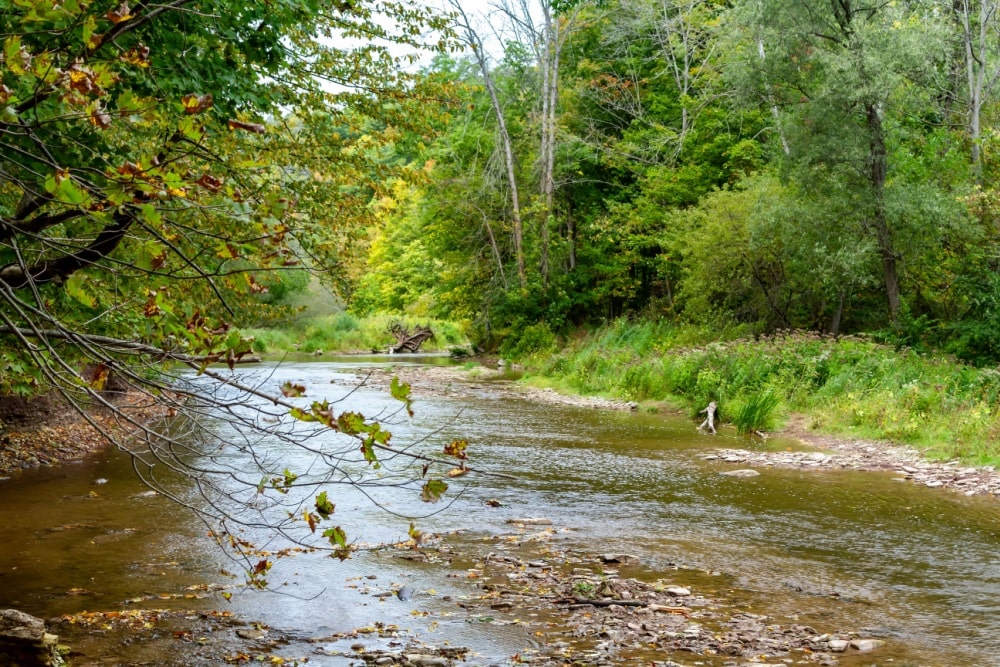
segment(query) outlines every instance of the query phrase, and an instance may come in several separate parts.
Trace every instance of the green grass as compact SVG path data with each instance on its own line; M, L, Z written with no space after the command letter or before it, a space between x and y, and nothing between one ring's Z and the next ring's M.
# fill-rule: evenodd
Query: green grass
M280 328L250 329L244 332L255 338L253 348L255 352L269 356L277 356L289 353L314 354L318 351L328 353L369 352L373 350L384 350L395 340L387 331L391 322L399 321L409 328L417 326L429 326L435 334L434 338L424 343L419 350L430 352L468 346L468 341L460 324L441 320L384 315L359 318L347 312L338 312L330 314L293 320Z
M739 434L744 435L756 432L769 430L773 425L773 414L780 401L777 395L768 389L749 397L738 405L731 419Z
M925 356L907 349L897 350L856 336L834 340L808 334L795 334L758 341L740 339L707 343L707 332L660 323L619 321L584 336L573 338L555 352L541 352L519 360L529 365L535 378L564 391L611 396L626 400L680 402L693 416L710 401L717 401L722 417L745 432L768 429L792 412L806 414L814 428L836 434L889 440L914 445L932 459L960 459L968 464L1000 464L1000 371L974 368L947 358Z

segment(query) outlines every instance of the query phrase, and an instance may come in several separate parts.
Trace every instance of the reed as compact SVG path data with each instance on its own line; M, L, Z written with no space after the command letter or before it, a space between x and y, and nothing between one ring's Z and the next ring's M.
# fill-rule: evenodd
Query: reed
M739 403L732 417L732 421L737 430L738 434L743 435L770 430L773 424L773 414L780 402L779 397L768 389L751 396Z

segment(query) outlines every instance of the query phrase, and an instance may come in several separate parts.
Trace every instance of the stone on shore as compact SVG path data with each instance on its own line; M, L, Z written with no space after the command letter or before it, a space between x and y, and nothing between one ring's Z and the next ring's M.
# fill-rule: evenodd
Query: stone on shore
M55 667L65 664L57 650L58 637L47 632L44 623L41 619L15 609L2 609L0 613L0 652L9 662L3 663L25 667Z

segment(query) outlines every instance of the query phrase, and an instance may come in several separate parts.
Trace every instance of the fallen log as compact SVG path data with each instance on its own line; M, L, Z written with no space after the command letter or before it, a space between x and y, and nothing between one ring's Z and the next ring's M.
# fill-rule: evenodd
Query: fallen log
M405 352L413 353L417 352L422 344L435 336L433 332L429 327L418 326L412 331L398 322L394 322L388 326L388 332L396 339L396 343L389 346L388 351L391 354Z

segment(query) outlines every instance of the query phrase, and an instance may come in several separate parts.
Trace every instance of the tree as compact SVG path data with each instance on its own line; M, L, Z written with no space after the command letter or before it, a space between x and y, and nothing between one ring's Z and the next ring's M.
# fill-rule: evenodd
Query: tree
M788 54L784 59L747 56L736 69L751 65L759 99L768 101L796 119L800 132L789 140L788 164L791 177L831 183L834 190L855 198L859 213L857 220L845 221L876 241L889 322L897 321L901 307L900 233L907 222L895 213L892 201L900 192L889 192L894 133L900 119L921 104L919 97L940 67L941 24L931 12L924 12L920 6L903 3L869 3L859 0L838 0L832 3L788 3L781 1L745 3L739 20L754 40L744 38L742 50L758 52L763 43L769 52Z
M285 429L266 426L243 408L261 401L353 440L348 450L322 456L327 472L311 479L294 502L313 509L295 514L293 524L310 536L334 509L320 485L353 482L337 466L338 457L357 447L369 466L380 466L380 452L391 452L389 432L377 421L317 401L307 406L291 401L302 389L245 384L209 365L223 361L232 369L252 348L236 327L270 280L258 276L304 267L334 279L348 271L344 252L363 237L372 198L415 170L392 160L385 147L399 141L405 126L415 135L428 130L434 114L414 113L430 100L447 102L448 90L409 75L403 65L414 57L393 55L391 43L422 49L422 30L438 31L442 50L450 44L444 21L429 11L397 3L321 3L293 0L264 4L231 0L176 0L160 4L119 2L69 3L0 0L0 349L4 391L23 395L55 391L87 418L89 406L111 410L123 428L106 435L135 457L136 468L148 472L158 466L195 480L209 502L195 508L211 519L237 521L252 497L295 490L297 475L260 456L260 477L252 481L192 455L230 444L221 442L200 425L204 412L220 415L251 444L254 431L297 442ZM184 415L183 426L143 423L107 393L113 377L139 402L162 401L167 411ZM328 549L346 556L347 536L336 526L321 533ZM185 382L176 365L193 369L216 388ZM436 500L447 486L438 479L423 483L424 499ZM409 409L408 388L394 383L391 392ZM257 562L250 575L259 584L267 567ZM230 540L229 545L249 559L248 546Z
M997 14L998 4L991 0L962 0L951 5L961 32L959 33L964 67L967 108L967 125L970 143L970 157L976 179L981 185L983 181L982 132L981 124L984 105L994 89L1000 73L1000 56L997 52L999 24Z

